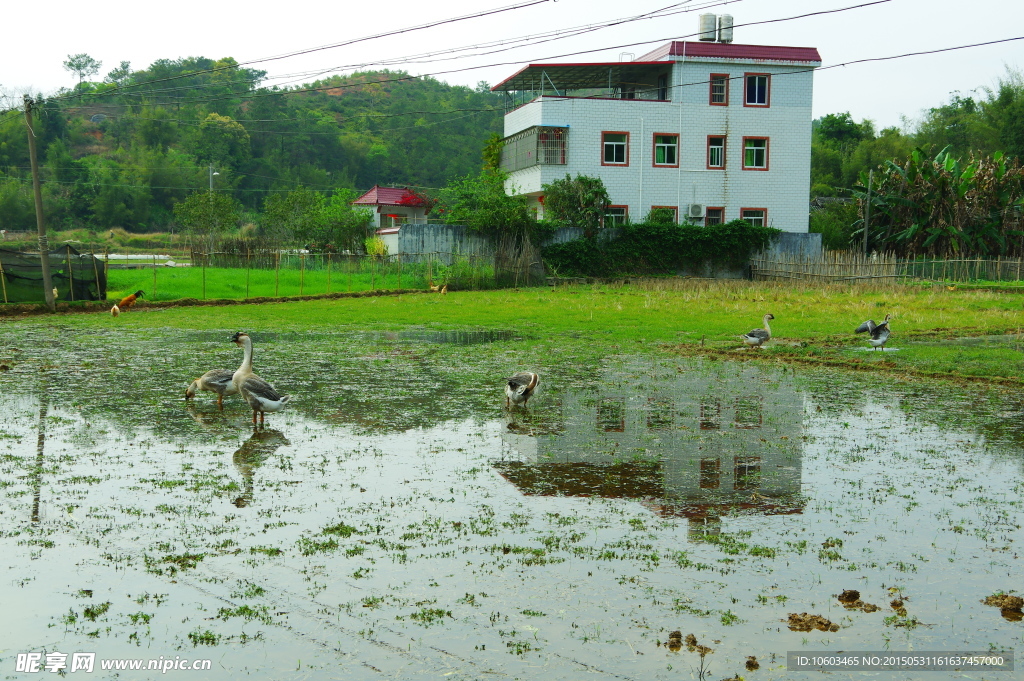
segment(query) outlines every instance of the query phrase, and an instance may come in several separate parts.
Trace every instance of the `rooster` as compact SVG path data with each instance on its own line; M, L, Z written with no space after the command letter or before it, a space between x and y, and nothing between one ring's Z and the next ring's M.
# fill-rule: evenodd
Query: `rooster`
M120 311L130 311L131 307L135 304L138 298L144 296L144 290L139 290L123 298L117 305Z

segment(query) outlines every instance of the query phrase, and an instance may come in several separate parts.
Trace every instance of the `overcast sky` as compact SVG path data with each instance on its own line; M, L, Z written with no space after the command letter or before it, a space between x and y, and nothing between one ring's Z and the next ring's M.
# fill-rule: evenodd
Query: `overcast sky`
M662 43L694 34L701 11L734 16L736 43L817 47L825 65L1024 36L1024 0L897 0L837 13L753 26L743 24L859 5L867 0L736 0L728 3L699 0L675 5L672 0L636 0L627 3L604 0L544 0L533 6L312 53L253 65L268 71L273 83L299 84L315 79L310 74L446 49L511 40L567 28L598 24L670 7L687 12L603 28L569 38L530 44L508 51L444 61L406 63L391 67L457 84L498 83L526 64L547 61L617 61L623 51L639 55ZM124 59L141 69L158 59L203 56L216 59L228 56L246 62L527 2L464 0L382 0L354 3L252 0L244 4L191 0L161 3L114 0L95 2L52 0L44 4L5 3L5 31L0 43L0 94L18 98L27 91L49 93L75 84L76 78L61 67L69 54L86 53L104 63L97 81ZM815 75L813 116L850 111L855 119L872 118L879 129L900 124L901 117L918 118L923 110L944 103L955 90L966 96L979 87L995 86L1008 67L1024 68L1024 39L983 47L821 71Z

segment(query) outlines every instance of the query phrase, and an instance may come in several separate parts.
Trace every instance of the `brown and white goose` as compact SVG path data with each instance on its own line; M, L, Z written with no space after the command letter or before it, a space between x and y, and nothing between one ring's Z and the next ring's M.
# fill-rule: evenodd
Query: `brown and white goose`
M253 424L256 425L257 414L259 414L261 426L264 422L265 412L276 412L282 410L291 398L287 395L281 396L271 384L255 375L252 371L253 348L251 338L245 332L238 332L229 339L244 349L242 365L233 374L233 382L237 390L253 411Z
M866 332L870 335L868 341L874 349L882 348L884 352L884 346L890 336L891 332L889 326L889 322L891 318L891 314L887 314L882 323L877 324L871 319L867 320L855 329L855 333L862 333Z
M525 407L529 398L534 394L539 383L539 375L532 372L519 372L507 379L505 388L506 400L506 407L510 408L512 404L521 404Z
M760 328L754 329L742 336L745 343L752 348L760 347L771 338L771 332L769 324L769 320L774 320L774 316L770 313L764 315L763 320L764 328Z
M233 381L234 370L218 370L214 369L207 372L193 381L185 391L185 399L191 399L200 391L208 391L216 393L218 406L223 410L223 397L237 394L238 390Z

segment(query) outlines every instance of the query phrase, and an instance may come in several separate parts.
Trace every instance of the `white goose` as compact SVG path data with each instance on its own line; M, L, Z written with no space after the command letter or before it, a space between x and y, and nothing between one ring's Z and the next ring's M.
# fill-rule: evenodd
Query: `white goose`
M529 398L533 395L539 383L539 375L532 372L519 372L507 379L505 388L506 400L506 407L510 408L511 404L521 404L525 407Z
M256 425L257 414L259 414L261 426L264 422L264 416L266 412L276 412L282 410L289 400L290 396L281 396L271 384L255 375L252 371L252 359L253 355L252 342L248 334L242 332L238 332L229 339L244 350L243 361L239 368L234 372L232 380L238 392L253 410L253 424Z
M774 316L770 313L764 315L763 320L764 328L755 329L742 336L745 343L752 348L760 347L771 338L771 332L768 321L774 320Z
M207 372L193 381L185 391L185 399L191 399L200 391L208 391L216 393L218 405L223 410L223 397L237 394L238 390L233 381L234 370L219 370L215 369Z
M889 326L889 322L891 318L891 314L887 314L882 323L876 324L873 320L869 319L856 328L854 333L861 333L866 332L870 335L868 341L874 349L882 348L884 352L884 346L890 336L891 332Z

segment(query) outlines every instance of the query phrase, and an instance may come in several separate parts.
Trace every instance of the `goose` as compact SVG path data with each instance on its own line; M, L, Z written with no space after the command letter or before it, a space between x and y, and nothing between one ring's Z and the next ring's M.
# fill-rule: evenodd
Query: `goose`
M529 398L533 395L539 383L539 375L532 372L519 372L508 378L505 386L506 402L506 407L510 408L512 404L521 404L525 407Z
M752 348L760 347L771 338L771 331L769 325L769 320L774 320L774 316L770 313L764 315L763 320L764 328L760 328L754 329L742 336L745 343Z
M289 395L281 396L271 384L252 373L252 358L253 354L251 337L243 332L238 332L228 339L244 349L243 360L239 368L234 372L232 380L238 392L253 410L253 424L256 425L257 414L259 414L261 426L264 422L265 412L276 412L282 410L290 399Z
M890 337L890 333L889 322L891 318L891 314L887 314L882 322L877 324L873 320L869 319L856 328L854 333L861 333L865 332L869 333L869 337L868 341L874 349L882 348L884 352L884 345Z
M218 406L223 410L223 397L237 394L238 390L233 381L234 370L227 370L215 369L207 372L192 382L186 390L185 395L186 400L194 397L200 391L208 391L217 393Z

